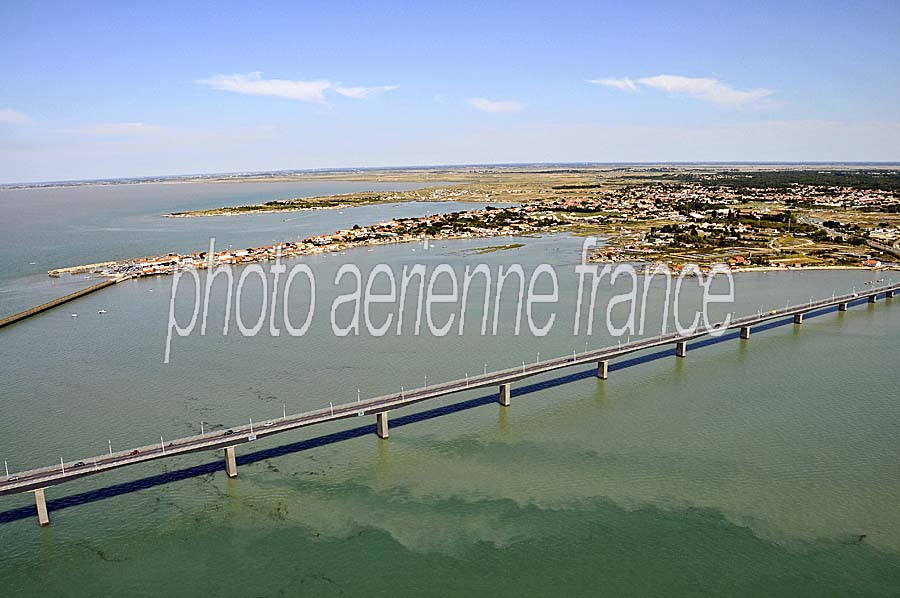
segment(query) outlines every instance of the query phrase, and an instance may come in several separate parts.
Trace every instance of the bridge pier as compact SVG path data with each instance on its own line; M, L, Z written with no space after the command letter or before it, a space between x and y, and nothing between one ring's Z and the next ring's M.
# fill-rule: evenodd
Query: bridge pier
M877 294L873 294L875 295L870 295L868 298L868 302L871 303L876 303L877 301Z
M376 432L378 437L382 439L387 439L389 436L389 426L388 411L384 411L376 414Z
M895 290L893 289L886 291L885 296L887 298L893 298L895 293Z
M48 510L44 492L44 488L34 490L34 493L38 516L40 526L45 526L50 523Z
M849 305L849 303L845 302L844 303L840 303L838 306L838 310L842 312L844 312L848 311Z
M511 406L511 392L510 383L501 384L499 388L499 396L498 401L500 405L507 407Z
M602 360L598 362L597 377L604 380L608 379L608 360Z
M798 325L803 323L803 318L804 314L802 313L797 313L799 314L795 314L793 320L794 324L798 324Z
M743 339L748 339L750 338L751 328L750 326L742 326L740 329L740 338Z
M676 345L676 356L682 358L686 357L687 349L687 341L678 341Z
M236 478L237 476L236 456L235 452L235 448L233 447L225 447L225 460L226 472L229 478Z

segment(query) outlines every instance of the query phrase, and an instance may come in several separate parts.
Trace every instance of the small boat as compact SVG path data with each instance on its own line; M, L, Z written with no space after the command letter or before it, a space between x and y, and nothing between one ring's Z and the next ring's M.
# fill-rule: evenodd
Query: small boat
M78 317L78 314L73 313L72 315L71 313L71 317L75 318Z
M107 310L103 309L99 309L101 310L98 310L98 314L103 314L107 313Z

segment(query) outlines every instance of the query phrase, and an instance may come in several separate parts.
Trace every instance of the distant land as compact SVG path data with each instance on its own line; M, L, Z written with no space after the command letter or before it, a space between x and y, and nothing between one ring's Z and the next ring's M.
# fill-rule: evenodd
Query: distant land
M369 191L310 197L298 197L164 214L167 218L214 217L345 208L415 201L480 203L487 208L413 218L395 218L387 222L365 222L327 235L207 255L200 248L189 254L172 253L54 269L49 274L92 272L117 278L171 273L183 267L203 267L217 263L242 263L271 260L279 254L291 256L340 251L359 246L387 243L567 232L578 235L603 237L606 244L589 255L592 261L665 265L677 271L692 263L707 269L724 262L736 270L849 268L900 269L900 167L808 164L799 165L671 164L638 165L532 164L424 168L385 170L322 171L287 174L283 172L225 178L220 175L194 181L339 180L425 183L425 187L403 191Z
M547 169L557 172L577 172L629 168L676 168L680 169L709 167L722 168L780 168L789 167L801 169L827 167L835 169L876 168L900 168L900 162L723 162L710 161L706 162L582 162L560 163L507 163L363 167L341 167L318 169L298 169L220 173L204 173L94 179L12 183L0 184L0 189L63 187L97 185L118 185L199 182L283 182L303 180L364 180L379 174L390 177L382 180L406 180L402 178L392 179L401 175L439 174L449 172L470 171L483 174L488 170L506 171L510 170L533 171Z

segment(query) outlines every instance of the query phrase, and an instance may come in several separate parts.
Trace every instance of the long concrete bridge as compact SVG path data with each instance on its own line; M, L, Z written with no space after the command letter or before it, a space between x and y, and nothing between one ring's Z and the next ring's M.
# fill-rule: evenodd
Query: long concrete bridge
M381 438L389 438L389 411L420 402L470 390L498 386L498 403L509 408L511 404L511 384L526 378L584 364L597 364L597 378L604 379L608 377L610 361L636 352L669 345L675 345L675 356L686 358L689 342L711 335L717 335L731 329L740 329L740 339L749 339L753 327L773 320L792 317L795 325L803 324L804 314L837 305L840 311L847 311L851 303L864 300L874 304L879 297L892 298L900 288L898 283L820 300L741 317L685 335L676 333L659 335L609 347L569 355L416 389L283 417L261 425L250 423L219 431L181 438L103 455L22 472L5 478L0 484L0 495L34 492L39 522L43 526L50 522L44 493L46 488L80 478L135 464L194 452L224 449L226 474L230 477L238 476L234 447L260 438L326 422L354 417L376 416L376 434Z

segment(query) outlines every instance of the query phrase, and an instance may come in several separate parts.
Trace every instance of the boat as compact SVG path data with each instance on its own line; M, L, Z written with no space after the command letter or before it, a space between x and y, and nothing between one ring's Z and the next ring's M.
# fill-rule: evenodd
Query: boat
M98 314L103 314L107 313L107 310L103 309L99 309L101 310L98 310Z
M79 316L78 315L74 313L70 315L72 316L71 317L75 318Z

